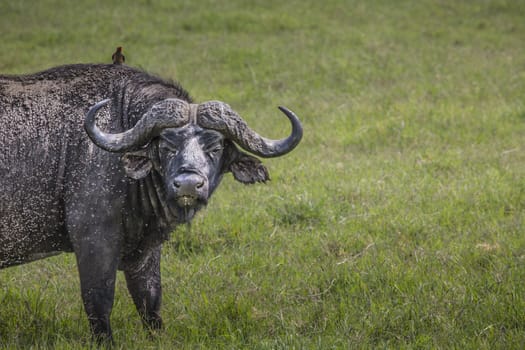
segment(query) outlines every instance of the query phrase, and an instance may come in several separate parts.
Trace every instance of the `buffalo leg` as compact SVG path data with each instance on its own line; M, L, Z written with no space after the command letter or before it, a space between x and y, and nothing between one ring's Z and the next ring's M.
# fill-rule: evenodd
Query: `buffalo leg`
M128 289L145 326L150 329L155 330L162 328L162 319L160 315L161 298L162 296L160 270L160 259L161 245L151 250L148 255L136 266L128 268L124 271Z
M110 325L110 315L113 307L115 287L115 281L118 262L118 251L110 244L104 240L97 240L91 239L82 243L76 253L81 285L81 292L85 310L87 314L92 333L95 340L99 343L107 342L112 343L112 333Z

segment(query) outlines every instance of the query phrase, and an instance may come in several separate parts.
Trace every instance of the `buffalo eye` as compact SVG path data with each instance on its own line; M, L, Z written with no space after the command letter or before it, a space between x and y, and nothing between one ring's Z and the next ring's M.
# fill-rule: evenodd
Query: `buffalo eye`
M220 156L221 153L223 149L222 145L216 145L216 146L211 148L206 151L206 153L210 158L214 159Z
M169 143L163 142L160 147L163 152L168 154L172 156L176 155L179 153L179 149L174 145Z

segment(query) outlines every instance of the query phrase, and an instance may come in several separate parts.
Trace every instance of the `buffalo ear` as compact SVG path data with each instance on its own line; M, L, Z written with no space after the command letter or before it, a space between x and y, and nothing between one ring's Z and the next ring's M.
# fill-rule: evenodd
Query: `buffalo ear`
M149 158L146 150L142 150L135 152L128 152L124 154L121 158L121 163L124 168L126 175L131 178L136 180L141 179L148 175L153 165L151 159Z
M269 174L267 169L260 160L252 156L239 151L234 160L230 164L229 169L232 173L235 179L241 183L250 184L257 182L265 182L270 179Z

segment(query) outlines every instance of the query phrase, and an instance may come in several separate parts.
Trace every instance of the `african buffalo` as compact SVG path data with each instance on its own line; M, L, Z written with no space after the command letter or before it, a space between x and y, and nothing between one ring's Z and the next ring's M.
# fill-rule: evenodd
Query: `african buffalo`
M235 179L243 183L265 182L269 179L267 168L256 158L241 151L238 147L260 157L277 157L290 152L302 139L302 127L294 113L283 107L279 108L290 120L292 127L291 135L281 140L269 140L257 134L227 104L217 101L194 104L186 91L176 83L164 80L125 65L80 64L56 67L36 74L0 77L0 268L21 264L62 252L75 252L81 284L81 294L92 332L96 340L111 340L110 315L113 303L116 269L124 271L128 289L145 325L154 329L162 327L160 312L161 296L160 262L161 246L176 225L190 221L198 210L205 205L225 173L231 172Z

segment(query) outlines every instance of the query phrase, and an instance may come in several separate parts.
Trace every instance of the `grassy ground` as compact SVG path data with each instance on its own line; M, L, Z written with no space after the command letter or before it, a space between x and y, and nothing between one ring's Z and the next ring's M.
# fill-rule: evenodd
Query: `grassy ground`
M28 73L64 63L109 61L115 46L122 45L129 64L181 82L197 100L220 99L230 103L257 131L274 138L286 135L287 125L275 107L281 104L293 109L304 121L305 137L298 149L286 157L266 161L272 176L271 184L245 187L228 178L188 232L185 227L177 230L163 252L163 270L165 331L151 338L143 330L120 275L112 319L117 348L243 349L451 348L466 349L522 349L525 342L525 2L501 0L469 1L305 1L141 1L118 5L105 1L73 2L46 0L0 2L0 72L5 73ZM5 348L89 348L89 331L82 307L73 255L64 255L0 272L0 344Z

